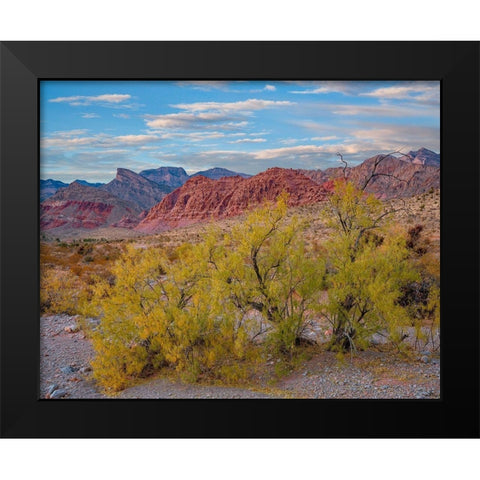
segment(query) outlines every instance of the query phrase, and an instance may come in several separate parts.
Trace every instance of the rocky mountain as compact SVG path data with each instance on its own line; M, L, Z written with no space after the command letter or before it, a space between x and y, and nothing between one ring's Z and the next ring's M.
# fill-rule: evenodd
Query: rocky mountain
M189 176L183 168L179 167L160 167L156 169L143 170L139 174L149 180L165 187L170 187L170 192L182 185L188 180Z
M245 178L251 177L251 175L236 172L223 168L215 167L210 169L198 172L190 176L192 177L199 176L203 176L210 179L217 180L224 177L230 177L239 176Z
M69 185L65 183L57 180L50 179L44 180L40 179L40 202L41 202L50 197L54 195L60 188L64 188Z
M403 161L408 161L414 164L434 166L439 167L440 165L440 155L423 147L416 151L410 151L407 155L400 157Z
M81 184L81 185L93 187L99 187L105 185L105 184L100 182L94 183L88 182L84 180L80 180L78 179L74 181L77 182Z
M183 185L165 197L158 205L154 206L136 228L139 232L153 233L210 219L224 218L238 215L250 208L266 201L274 201L284 191L289 194L288 202L290 206L306 205L324 200L328 194L328 189L317 184L313 181L295 170L278 168L272 168L246 179L240 176L223 177L218 180L213 180L203 176L195 176L191 178Z
M166 167L144 170L137 174L130 170L122 168L117 169L117 174L116 178L107 184L101 183L93 183L78 179L74 181L85 186L101 188L121 198L135 201L136 196L143 208L149 208L161 200L164 196L185 183L190 177L182 167ZM53 195L61 188L66 188L69 184L57 180L50 179L46 180L40 180L40 202ZM241 173L237 173L227 169L215 167L204 171L193 174L192 177L201 175L215 180L220 178L239 175L245 178L251 177L249 175ZM138 176L142 177L157 185L157 187L147 183L142 183ZM123 193L128 184L130 184L128 194ZM143 197L139 190L147 192L145 198L140 198Z
M329 180L345 176L359 187L363 187L367 179L374 173L374 176L365 189L369 193L374 193L378 198L388 199L398 197L405 197L420 194L432 188L440 188L440 155L425 149L421 149L401 157L377 155L366 160L358 166L345 168L345 173L343 167L330 168L325 170L297 170L320 185ZM420 163L423 161L428 163Z
M108 226L129 226L130 229L138 223L141 210L137 205L120 199L108 192L101 189L83 185L77 182L73 182L68 187L60 189L56 194L42 202L40 206L40 227L42 231L50 230L54 233L64 233L81 230L85 230Z
M171 190L167 187L162 186L130 170L118 167L116 177L112 181L98 188L107 192L125 201L138 205L141 210L147 210L162 200Z
M66 188L69 184L61 181L50 179L44 180L40 179L40 202L42 202L46 199L54 195L60 188ZM86 186L97 187L104 185L103 183L91 183L84 180L74 180L78 183Z

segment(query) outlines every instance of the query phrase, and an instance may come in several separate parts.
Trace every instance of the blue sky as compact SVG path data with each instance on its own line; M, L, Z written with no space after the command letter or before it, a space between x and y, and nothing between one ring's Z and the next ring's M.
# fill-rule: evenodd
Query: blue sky
M375 154L401 150L405 152L423 147L439 152L440 138L440 84L436 81L391 82L343 81L289 82L257 81L42 81L40 108L41 163L40 170L42 179L52 178L68 182L79 178L94 182L107 182L114 178L117 167L138 171L163 166L181 166L189 173L214 167L223 167L239 172L255 174L270 167L321 169L339 166L337 151L353 166Z

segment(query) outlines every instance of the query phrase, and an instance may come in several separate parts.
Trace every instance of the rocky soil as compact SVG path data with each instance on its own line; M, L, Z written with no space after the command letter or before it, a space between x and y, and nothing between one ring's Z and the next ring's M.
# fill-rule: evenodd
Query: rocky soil
M438 354L425 350L407 360L379 351L360 352L352 359L346 355L344 363L339 363L334 354L330 352L317 353L293 372L282 377L276 382L272 382L272 375L275 365L273 361L268 361L263 372L258 378L258 386L254 389L185 384L161 378L150 379L129 388L118 394L119 398L320 398L432 399L440 398L440 363ZM93 399L110 398L103 394L93 380L89 363L93 356L93 349L77 323L77 318L65 315L41 317L40 398L56 399L60 398Z
M93 356L93 349L76 322L76 317L64 315L40 317L40 350L41 354L40 365L40 398L103 398L91 377L91 368L89 363Z
M295 398L330 398L363 399L367 398L382 399L429 399L440 398L440 370L439 359L427 352L418 359L411 361L401 361L384 353L367 351L358 353L351 363L347 357L344 364L338 362L334 354L330 352L324 352L316 356L303 366L301 370L283 379L275 387L288 392Z

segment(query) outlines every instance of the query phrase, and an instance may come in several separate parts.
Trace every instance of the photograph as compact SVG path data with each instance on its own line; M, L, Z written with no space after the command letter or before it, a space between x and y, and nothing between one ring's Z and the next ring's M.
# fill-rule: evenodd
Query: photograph
M43 80L39 81L39 103L40 399L399 399L440 400L440 262L441 82L437 80Z

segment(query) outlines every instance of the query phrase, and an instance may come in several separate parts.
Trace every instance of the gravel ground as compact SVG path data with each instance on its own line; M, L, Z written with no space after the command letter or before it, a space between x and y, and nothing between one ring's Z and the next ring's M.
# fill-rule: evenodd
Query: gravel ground
M41 354L40 367L40 398L105 398L102 394L98 391L92 379L89 363L93 356L93 350L90 343L78 328L75 317L64 315L57 315L40 318L40 350Z
M384 353L367 351L357 353L352 362L348 358L343 365L338 362L334 354L330 352L323 352L317 355L303 366L300 370L283 379L276 385L277 389L288 391L298 398L345 398L356 399L363 398L386 399L427 399L440 398L440 369L439 358L431 355L422 355L421 359L402 362Z
M174 399L211 398L224 399L267 398L283 398L283 396L277 396L246 389L230 387L207 386L199 385L185 384L178 382L172 382L166 379L155 379L148 382L127 389L121 392L117 398L165 398Z
M382 352L367 351L357 353L352 360L347 356L343 364L339 363L332 352L320 352L293 373L283 378L272 386L267 382L270 378L267 370L260 380L259 391L243 388L193 385L156 378L131 387L119 393L116 398L284 398L362 398L429 399L440 398L440 364L438 355L425 351L412 360L404 361ZM89 363L93 356L93 350L90 343L78 328L75 317L63 315L41 317L40 398L107 398L93 381Z

